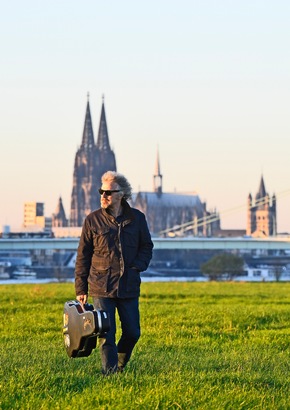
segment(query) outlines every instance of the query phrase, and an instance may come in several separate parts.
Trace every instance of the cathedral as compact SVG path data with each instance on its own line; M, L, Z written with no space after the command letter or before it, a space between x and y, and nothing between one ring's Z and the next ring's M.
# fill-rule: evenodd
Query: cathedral
M144 212L152 236L174 237L193 236L207 237L212 236L231 236L228 231L220 229L220 219L219 214L216 210L208 211L206 203L201 201L199 197L195 192L189 193L163 192L162 177L160 167L159 153L157 149L156 167L153 177L153 190L149 192L142 191L134 193L130 205ZM103 97L97 141L95 143L89 100L87 102L83 132L81 144L75 155L71 201L70 220L66 218L65 212L60 198L55 212L52 217L52 227L81 227L86 216L100 205L98 189L101 185L101 176L108 170L117 171L115 155L110 145ZM271 201L265 189L263 176L254 202L250 193L248 199L247 224L247 230L241 231L233 230L232 234L258 236L272 236L277 234L276 209L276 199L274 194Z
M108 170L116 171L116 164L115 155L110 146L103 98L97 143L95 143L94 135L91 116L89 99L87 103L83 133L81 146L77 151L74 164L73 181L71 200L70 226L74 227L81 226L86 216L99 205L99 196L98 189L101 185L101 176Z
M52 226L57 227L81 227L86 215L99 206L99 198L98 189L101 185L101 175L108 170L117 171L115 155L110 146L104 103L103 97L98 137L95 143L89 100L87 102L81 146L77 151L75 157L73 175L73 184L71 198L71 207L69 224L66 218L61 198L53 215ZM151 233L155 236L174 236L178 235L211 236L218 227L220 223L218 214L208 212L205 205L195 193L169 193L163 192L162 183L162 176L160 170L159 153L157 152L156 168L153 178L153 192L138 192L133 194L131 205L142 211L146 216Z

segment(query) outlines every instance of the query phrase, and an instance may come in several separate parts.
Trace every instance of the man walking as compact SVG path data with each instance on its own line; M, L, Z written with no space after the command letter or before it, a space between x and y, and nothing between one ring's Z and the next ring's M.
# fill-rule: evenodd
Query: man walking
M108 170L102 177L102 185L99 191L101 198L101 208L94 211L87 216L84 222L78 248L75 270L75 280L76 298L83 304L87 302L88 291L92 297L95 309L105 310L110 316L110 330L106 335L100 336L99 340L102 364L102 373L106 375L112 373L123 370L129 360L134 347L140 336L140 324L139 305L140 287L141 281L140 272L146 270L152 257L153 245L144 214L135 208L130 207L127 201L131 198L132 192L131 186L123 174ZM120 319L122 333L120 339L116 345L116 310Z

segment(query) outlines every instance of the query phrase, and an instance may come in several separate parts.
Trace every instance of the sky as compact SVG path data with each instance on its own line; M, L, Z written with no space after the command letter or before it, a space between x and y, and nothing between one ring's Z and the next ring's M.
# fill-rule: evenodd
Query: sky
M6 224L17 230L23 222L24 203L28 201L45 202L45 216L52 216L61 195L67 216L69 216L74 160L76 152L81 143L88 92L95 138L97 137L103 94L110 142L116 156L117 170L126 175L135 192L141 190L152 191L157 149L159 150L161 172L163 176L163 192L196 192L210 211L216 209L220 214L222 229L246 229L248 195L256 196L262 174L268 194L277 196L277 220L279 232L290 232L290 124L289 120L290 64L289 42L290 36L290 2L286 0L231 0L150 0L144 1L52 0L48 2L37 0L1 0L0 29L0 110L1 114L0 129L0 230Z

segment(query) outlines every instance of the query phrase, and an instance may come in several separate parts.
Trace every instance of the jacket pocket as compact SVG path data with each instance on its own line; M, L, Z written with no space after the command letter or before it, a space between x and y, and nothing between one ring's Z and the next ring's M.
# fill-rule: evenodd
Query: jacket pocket
M91 270L88 281L90 285L92 293L93 292L99 292L106 293L107 291L109 275L110 275L110 270L109 268L104 270L98 269L91 269Z
M107 226L105 226L105 227L97 229L96 228L92 230L93 236L94 247L95 251L98 250L102 252L107 252L109 247L110 228Z

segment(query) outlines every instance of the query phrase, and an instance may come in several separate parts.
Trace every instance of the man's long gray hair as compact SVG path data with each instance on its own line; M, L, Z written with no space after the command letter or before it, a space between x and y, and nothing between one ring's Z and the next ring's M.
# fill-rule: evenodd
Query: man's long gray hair
M132 188L126 177L122 174L115 171L108 171L103 174L101 179L102 183L110 181L116 183L120 188L120 190L124 193L123 198L126 200L131 199L132 195Z

